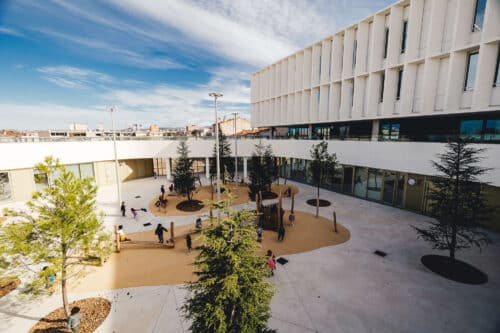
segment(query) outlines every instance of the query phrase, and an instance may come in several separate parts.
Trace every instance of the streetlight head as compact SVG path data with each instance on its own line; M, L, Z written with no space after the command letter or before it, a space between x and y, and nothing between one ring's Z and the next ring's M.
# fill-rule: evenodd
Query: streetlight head
M213 92L208 94L210 95L208 96L218 98L223 96L223 94L221 93Z

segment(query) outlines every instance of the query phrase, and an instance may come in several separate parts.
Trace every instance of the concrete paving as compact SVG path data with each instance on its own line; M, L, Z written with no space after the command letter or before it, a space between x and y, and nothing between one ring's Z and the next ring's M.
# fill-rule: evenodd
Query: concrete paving
M489 282L478 286L465 285L444 279L427 270L420 262L421 255L435 253L426 242L417 238L411 226L425 224L431 218L399 209L322 190L320 196L333 202L339 221L351 231L351 240L341 245L322 248L309 252L286 256L290 261L285 266L279 265L275 275L269 280L276 286L276 294L272 301L272 316L268 326L284 332L500 332L500 234L489 232L493 244L480 251L475 249L458 252L458 258L472 264L488 274ZM70 300L99 295L112 301L111 313L97 332L187 332L189 325L178 312L186 293L180 285L118 289L94 293L70 294ZM14 292L0 300L0 332L25 332L40 318L60 305L60 294L35 301L18 302ZM141 224L152 221L151 230L159 219L147 213L140 214L137 222L129 217L122 218L112 199L114 187L106 186L99 190L98 205L106 212L105 223L110 230L115 223L123 224L128 232L148 230ZM160 179L143 179L123 184L123 196L129 207L146 207L150 198L159 192ZM309 186L293 183L301 188L294 204L297 210L314 213L314 208L305 204L305 200L314 197L315 189ZM187 217L162 217L161 222L175 221L179 225L193 222L198 215ZM331 218L332 206L320 210L320 215ZM382 258L372 254L377 249L387 252L387 256ZM284 206L289 209L290 199L284 199Z

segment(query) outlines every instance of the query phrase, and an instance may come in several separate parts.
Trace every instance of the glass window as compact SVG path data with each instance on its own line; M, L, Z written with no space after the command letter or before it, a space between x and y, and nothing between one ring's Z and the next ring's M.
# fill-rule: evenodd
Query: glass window
M464 89L466 91L470 91L474 89L477 64L478 58L478 52L474 52L469 54L468 58L466 76L465 84Z
M5 200L9 200L11 197L11 190L10 185L9 174L6 172L0 172L0 201Z
M402 80L403 76L403 69L400 69L398 72L398 82L397 86L396 99L399 100L401 95Z
M402 39L401 46L401 53L405 53L406 47L407 35L408 21L405 20L403 23Z
M385 73L382 73L381 76L381 81L380 85L381 84L380 88L379 101L382 102L383 102L384 89L385 81Z
M358 197L365 198L366 198L367 188L367 170L366 168L362 168L356 167L355 171L354 186L354 195Z
M36 191L41 191L45 188L48 187L48 178L47 174L35 169L34 172L34 179Z
M393 123L392 125L391 123L391 128L390 139L393 140L397 140L399 139L400 129L400 124L398 123Z
M382 188L383 177L383 173L379 170L375 169L369 169L368 173L367 192L367 198L374 200L381 200Z
M66 167L67 171L72 172L76 178L80 178L80 172L78 163L73 165L66 165Z
M461 137L469 139L478 140L482 139L481 138L482 129L483 125L483 120L462 120L460 129L460 133Z
M319 114L320 110L320 88L318 88L317 93L317 111Z
M385 30L385 39L384 44L385 42L384 51L383 58L385 59L387 57L388 45L389 30L390 29L386 27Z
M82 179L87 177L94 178L94 172L92 163L88 163L84 164L80 164L80 174Z
M495 74L493 86L495 87L499 87L500 85L500 51L500 47L499 45L499 50L497 56L497 61Z
M343 192L346 193L352 194L352 188L353 174L354 168L352 167L343 167Z
M321 79L322 59L321 54L319 57L319 79Z
M382 123L381 130L382 139L385 140L389 140L390 136L390 130L391 124L387 123L383 124Z
M486 0L476 0L476 4L474 20L472 30L473 32L482 31L484 19L485 10L486 4Z
M353 46L352 63L353 69L355 68L357 59L356 60L357 46L357 40L354 40Z
M484 140L487 141L500 141L500 119L495 119L493 120L487 120L486 122L486 126L484 136Z

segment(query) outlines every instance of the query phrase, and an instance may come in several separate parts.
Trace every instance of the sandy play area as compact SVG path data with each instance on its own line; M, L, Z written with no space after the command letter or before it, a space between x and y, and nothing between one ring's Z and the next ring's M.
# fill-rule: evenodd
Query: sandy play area
M185 196L177 196L169 195L167 190L166 194L168 202L167 208L155 207L155 204L158 200L160 193L152 198L148 205L148 209L151 214L158 216L182 216L191 215L198 213L208 212L210 208L206 205L200 210L193 212L179 210L176 208L177 204L187 199ZM221 193L222 199L227 199L229 192L233 197L233 205L243 204L249 202L248 187L246 184L236 186L236 183L229 183L224 187L228 190ZM203 186L201 187L197 187L193 196L193 200L199 200L203 202L206 200L211 200L211 186ZM295 185L272 184L272 191L278 194L280 190L283 192L290 186L292 193L298 193L298 189ZM214 193L214 201L216 198L216 193Z
M188 231L194 229L192 224L175 228L176 244L175 249L151 249L125 248L119 253L114 253L103 267L92 268L89 274L78 282L74 281L70 282L69 290L77 292L105 290L115 288L171 284L178 284L195 279L192 263L196 255L196 251L187 256L184 236ZM277 242L277 233L270 231L264 231L260 252L263 256L267 249L273 250L277 257L285 255L308 251L322 247L336 245L346 242L350 237L349 231L338 223L338 233L333 232L333 222L322 217L316 218L312 214L296 211L296 222L294 227L289 226L285 223L286 233L284 242ZM137 233L132 233L128 236L134 240L150 240L154 242L156 238L153 231ZM192 235L193 247L197 245L199 241L197 235ZM288 210L284 216L288 216Z

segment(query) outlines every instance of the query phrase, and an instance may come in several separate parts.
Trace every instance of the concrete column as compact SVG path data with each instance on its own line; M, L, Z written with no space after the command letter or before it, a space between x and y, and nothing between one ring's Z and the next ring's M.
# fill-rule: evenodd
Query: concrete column
M205 159L206 168L205 166L206 171L205 169L206 173L205 175L207 179L207 181L210 177L210 166L209 159L207 156Z
M372 126L371 141L378 141L378 137L380 124L380 120L376 119L374 120L372 120Z
M170 181L172 179L171 176L171 162L170 158L166 158L166 176L168 181Z
M243 157L243 178L245 182L247 178L247 157Z

